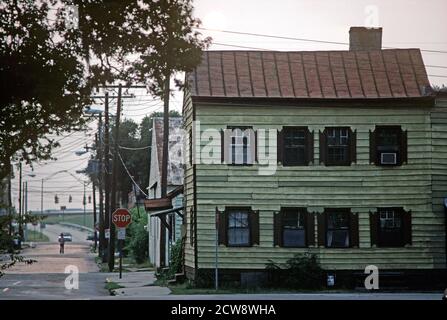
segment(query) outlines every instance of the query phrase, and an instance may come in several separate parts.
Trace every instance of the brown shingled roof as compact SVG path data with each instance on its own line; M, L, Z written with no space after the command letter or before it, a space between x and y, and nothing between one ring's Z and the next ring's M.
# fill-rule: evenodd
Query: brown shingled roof
M421 54L419 49L388 49L384 50L360 51L313 51L291 52L259 51L208 51L204 52L201 64L192 72L186 75L193 97L263 98L326 98L330 99L345 98L414 98L427 96L426 90L430 85Z

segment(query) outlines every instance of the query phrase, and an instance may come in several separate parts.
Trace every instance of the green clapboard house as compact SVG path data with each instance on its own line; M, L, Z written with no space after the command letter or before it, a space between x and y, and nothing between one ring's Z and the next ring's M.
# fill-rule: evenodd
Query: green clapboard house
M262 282L266 264L270 260L280 265L298 253L313 252L325 270L342 278L362 277L366 266L375 265L383 277L391 275L407 281L440 283L446 274L446 217L444 200L447 196L447 97L432 91L419 49L381 49L381 29L350 28L350 50L334 51L274 52L270 51L205 51L201 64L187 75L183 112L186 141L185 149L187 156L184 184L186 215L185 271L188 278L194 281L212 279L217 264L221 281L242 281L255 278Z

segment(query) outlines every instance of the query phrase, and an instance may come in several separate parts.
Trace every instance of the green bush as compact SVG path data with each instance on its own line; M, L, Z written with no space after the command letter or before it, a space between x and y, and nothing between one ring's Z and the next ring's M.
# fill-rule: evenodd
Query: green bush
M178 239L175 244L174 243L171 247L170 258L171 258L170 265L170 273L173 277L176 273L180 273L182 271L183 261L183 249L182 251L183 244L182 239Z
M135 259L136 263L142 263L148 260L148 232L144 227L147 223L147 215L144 210L145 209L140 208L140 216L138 216L136 208L132 208L131 212L132 216L132 222L129 227L126 236L126 241L127 245L124 251L126 254L128 250L134 259Z
M136 262L137 263L142 263L146 261L148 257L148 234L144 227L140 226L141 227L132 228L132 236L128 248Z
M158 269L157 278L156 284L163 286L167 284L168 280L174 279L176 273L182 272L183 264L183 243L182 239L178 239L171 247L170 254L170 264L168 269L160 268Z
M271 261L266 265L266 269L269 275L269 282L271 286L279 286L294 289L316 289L321 288L324 281L324 272L319 263L315 254L306 253L302 254L297 254L292 258L288 260L283 268L279 266Z

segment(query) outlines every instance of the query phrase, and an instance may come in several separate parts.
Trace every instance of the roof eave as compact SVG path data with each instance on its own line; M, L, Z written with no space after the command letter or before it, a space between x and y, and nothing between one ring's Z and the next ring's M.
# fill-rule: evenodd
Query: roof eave
M412 106L423 107L430 107L434 106L436 95L426 95L428 96L412 97L373 98L294 98L272 97L263 97L259 98L253 97L227 97L205 96L192 96L192 100L194 104L217 104L221 105L225 104L232 105L250 105L265 106L278 105L302 107L323 107L327 106L336 107L357 107L362 106L379 107L389 105L393 107L408 107Z

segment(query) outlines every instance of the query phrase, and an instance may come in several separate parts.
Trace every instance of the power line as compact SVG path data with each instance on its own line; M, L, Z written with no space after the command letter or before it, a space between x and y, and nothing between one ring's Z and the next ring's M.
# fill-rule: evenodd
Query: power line
M128 170L123 160L119 151L116 151L119 158L126 172L131 180L134 184L140 191L145 197L149 197L148 196L139 186L135 181Z
M290 37L284 36L271 35L255 33L236 31L225 30L211 29L199 27L195 29L217 32L233 34L244 35L259 37L289 40L308 42L317 43L331 44L349 46L349 42L341 42L335 41L321 40L305 38ZM427 49L420 49L420 51L432 53L442 53L446 55L447 51ZM395 47L385 47L382 48L389 49L400 49Z

